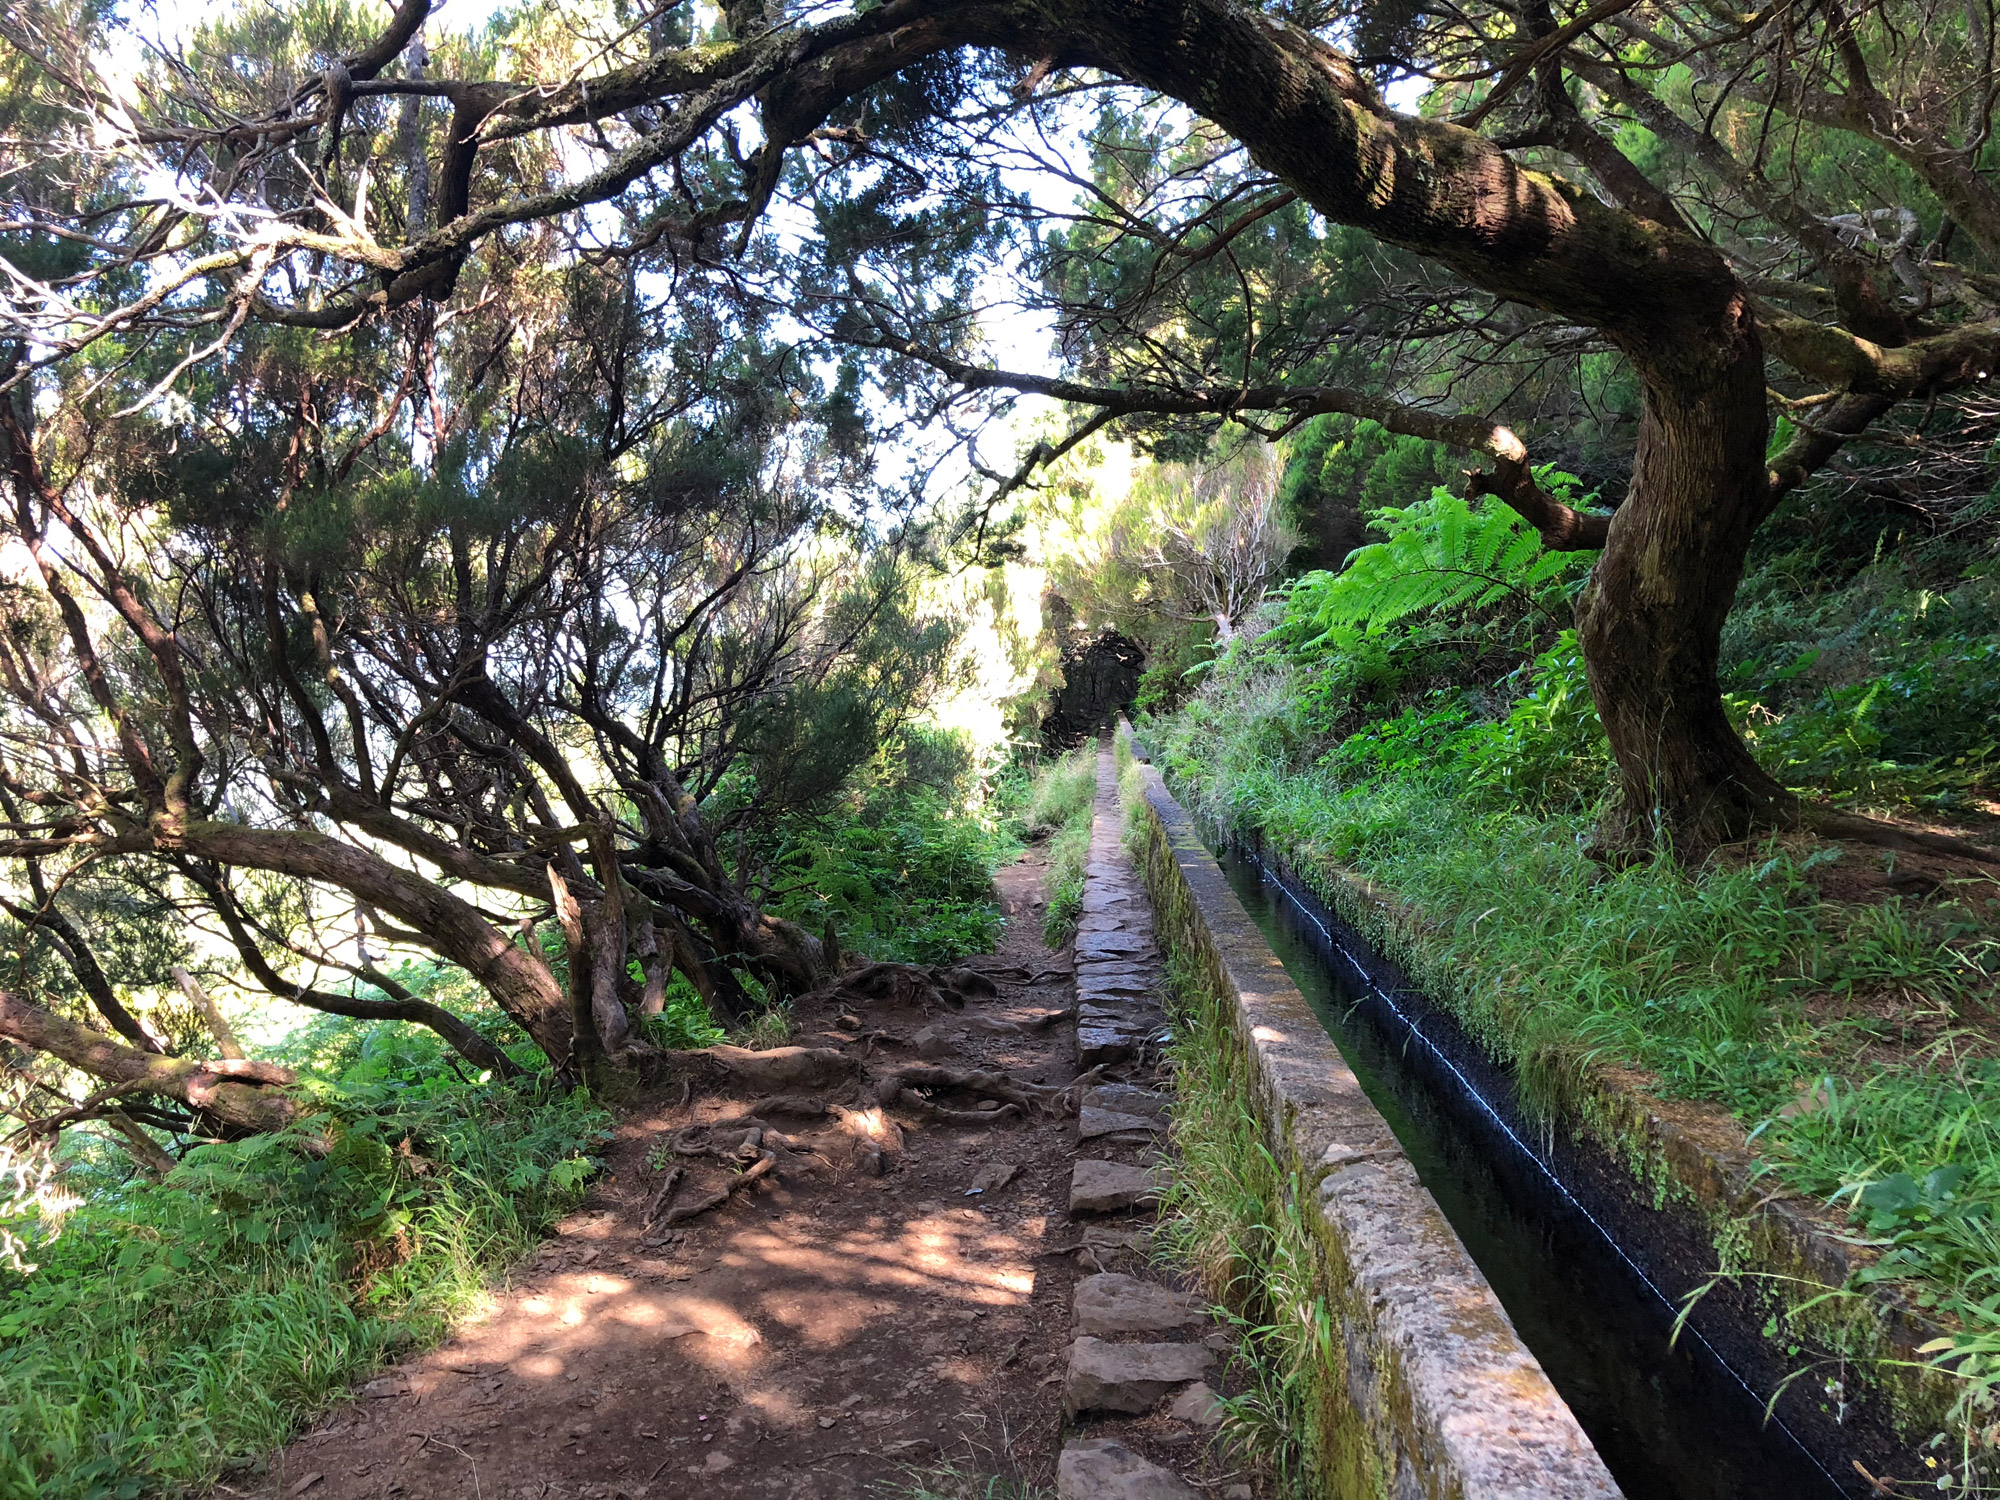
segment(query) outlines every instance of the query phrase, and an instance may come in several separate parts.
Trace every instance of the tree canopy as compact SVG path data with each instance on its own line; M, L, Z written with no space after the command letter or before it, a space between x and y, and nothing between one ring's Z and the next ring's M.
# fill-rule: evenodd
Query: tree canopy
M1849 490L1901 495L1896 447L1977 451L1996 348L2000 199L1982 162L1993 112L1992 21L1982 4L1817 5L1740 13L1699 3L1445 7L1247 6L1231 0L1109 6L903 0L862 8L739 6L505 16L480 37L426 37L427 4L412 0L387 17L342 9L295 28L225 18L123 82L108 64L106 18L48 6L9 20L28 107L45 113L61 149L32 165L13 234L19 384L82 356L140 403L261 325L371 337L409 310L465 308L542 257L610 267L763 317L851 435L946 420L1025 390L1072 404L1076 433L988 470L1006 490L1082 434L1117 426L1179 455L1224 421L1278 433L1315 414L1344 413L1487 458L1471 486L1520 510L1553 546L1603 549L1578 617L1593 689L1620 762L1626 796L1608 837L1642 843L1656 826L1696 845L1803 814L1745 752L1719 710L1715 647L1751 534L1784 496L1831 467ZM1054 321L1065 370L1011 370L984 339L992 299L1022 302ZM1564 506L1532 479L1586 412L1613 516Z
M677 971L726 1015L823 977L821 937L764 912L732 839L833 789L939 680L952 626L920 606L911 568L942 550L991 561L1011 543L1003 501L1099 433L1200 476L1244 441L1357 418L1436 469L1446 449L1473 456L1468 493L1512 508L1554 553L1595 552L1575 627L1622 789L1599 834L1606 850L1699 849L1762 827L1862 822L1803 805L1752 758L1722 707L1717 644L1754 534L1802 486L1834 505L1893 503L1939 527L1983 500L2000 317L2000 199L1985 165L1996 87L1986 0L1733 9L1689 0L1609 0L1589 7L900 0L874 5L501 9L481 31L445 33L408 3L220 13L179 42L141 42L118 11L59 2L7 14L10 216L0 227L0 440L23 575L6 594L1 848L35 893L21 912L121 1040L58 1032L30 998L9 1000L8 1032L112 1080L255 1126L271 1079L171 1072L119 1003L59 891L81 870L137 901L206 911L259 976L308 1004L426 1020L488 1064L476 1041L328 941L306 955L386 995L366 1002L282 978L309 889L340 891L358 928L421 944L467 969L561 1067L582 1076ZM1276 477L1262 475L1263 507L1158 504L1136 521L1171 606L1235 628L1269 573ZM1059 402L1068 424L1018 453L997 451L993 425L1024 394ZM1009 357L1021 326L1053 333L1056 369ZM516 937L542 913L565 933L558 962ZM1555 459L1584 476L1600 508L1536 478Z

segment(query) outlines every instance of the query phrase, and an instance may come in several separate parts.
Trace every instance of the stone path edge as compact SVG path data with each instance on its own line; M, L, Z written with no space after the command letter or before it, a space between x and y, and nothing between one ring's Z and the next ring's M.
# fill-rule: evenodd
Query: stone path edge
M1252 1069L1253 1104L1270 1146L1301 1200L1316 1203L1318 1273L1337 1331L1333 1351L1354 1417L1342 1430L1366 1452L1340 1454L1325 1480L1340 1500L1379 1496L1467 1500L1608 1500L1621 1492L1567 1405L1517 1335L1496 1296L1408 1162L1384 1120L1233 892L1194 824L1150 765L1135 766L1143 788L1140 870L1153 902L1155 924L1169 952L1193 962L1232 1016Z

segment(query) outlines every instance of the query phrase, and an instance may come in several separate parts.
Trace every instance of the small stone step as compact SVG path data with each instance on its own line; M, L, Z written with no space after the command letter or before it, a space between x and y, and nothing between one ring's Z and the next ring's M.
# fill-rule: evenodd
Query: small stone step
M1097 1025L1079 1025L1077 1031L1077 1056L1079 1067L1084 1069L1127 1061L1135 1057L1143 1040L1143 1032L1101 1024Z
M1114 1004L1079 1004L1077 1018L1079 1031L1103 1029L1143 1037L1151 1028L1151 1016L1137 1004Z
M1080 1110L1079 1125L1079 1138L1085 1140L1106 1136L1136 1133L1142 1137L1156 1134L1164 1129L1164 1122L1156 1117L1118 1113L1108 1110L1086 1106Z
M1168 1470L1146 1460L1113 1439L1074 1439L1063 1447L1057 1469L1057 1500L1201 1500L1201 1492Z
M1084 911L1077 929L1078 935L1096 935L1102 933L1133 931L1139 933L1145 932L1150 925L1136 907L1122 910L1102 911Z
M1175 1397L1166 1410L1168 1416L1187 1423L1200 1430L1212 1430L1222 1423L1224 1412L1219 1396L1206 1382L1197 1381Z
M1079 963L1076 976L1079 995L1088 1000L1113 996L1140 997L1152 994L1160 983L1161 971L1154 963L1119 960L1085 960Z
M1153 946L1151 935L1124 930L1080 934L1076 940L1074 951L1078 965L1098 960L1117 960L1130 963L1150 956Z
M1166 1113L1171 1101L1167 1094L1129 1084L1113 1083L1095 1086L1083 1096L1082 1106L1135 1115L1161 1116Z
M1090 1213L1115 1213L1156 1206L1159 1195L1159 1179L1152 1173L1139 1167L1100 1159L1082 1159L1074 1164L1068 1209L1072 1215Z
M1199 1344L1167 1343L1114 1344L1089 1336L1079 1336L1070 1347L1068 1368L1063 1387L1065 1411L1071 1415L1094 1411L1111 1411L1135 1414L1147 1413L1175 1388L1200 1378L1215 1360L1213 1354Z
M1120 1273L1106 1272L1088 1276L1078 1283L1073 1302L1076 1325L1079 1333L1101 1337L1138 1333L1161 1333L1203 1320L1204 1314L1193 1298L1181 1292Z

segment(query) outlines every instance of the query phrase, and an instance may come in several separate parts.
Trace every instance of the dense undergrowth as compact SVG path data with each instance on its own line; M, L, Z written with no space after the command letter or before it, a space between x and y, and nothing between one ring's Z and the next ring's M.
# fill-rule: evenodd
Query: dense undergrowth
M1086 865L1088 860L1096 789L1096 747L1088 745L1043 762L1015 786L1010 801L1016 809L1015 821L1024 839L1048 838L1048 868L1045 881L1044 941L1052 948L1061 948L1073 938L1080 919Z
M111 1152L84 1149L65 1175L78 1204L24 1262L0 1269L0 1497L125 1497L194 1488L281 1442L297 1422L389 1357L432 1340L483 1297L491 1272L519 1258L581 1196L609 1117L580 1093L557 1099L534 1084L507 1086L464 1079L428 1031L327 1019L307 1028L283 1050L304 1072L321 1108L293 1133L197 1147L160 1183L127 1174ZM504 1040L496 1012L482 1019Z
M1779 1182L1851 1212L1854 1232L1885 1251L1878 1275L1911 1278L1919 1299L1970 1330L1951 1357L1974 1377L1991 1377L2000 1340L2000 1063L1992 1009L2000 979L2000 883L1976 876L1841 899L1825 877L1835 860L1873 859L1795 839L1730 852L1692 869L1665 857L1616 870L1591 857L1592 829L1611 784L1611 764L1564 617L1586 559L1549 559L1507 512L1473 513L1443 494L1428 504L1380 516L1391 539L1341 575L1307 574L1273 608L1267 632L1224 653L1181 708L1146 727L1152 749L1181 796L1215 827L1271 840L1306 880L1337 899L1343 877L1373 883L1372 933L1519 1074L1529 1101L1555 1114L1587 1109L1590 1071L1605 1063L1648 1070L1668 1094L1717 1102L1736 1114ZM1731 635L1734 702L1765 761L1792 783L1871 806L1976 807L1993 795L1994 580L1991 563L1927 585L1905 564L1870 563L1842 590L1811 596L1779 557L1752 578Z
M776 821L753 840L751 850L763 870L760 891L766 911L799 922L815 933L834 932L841 949L879 959L921 963L951 962L992 947L1003 924L992 886L993 869L1015 843L1007 822L1005 789L992 789L993 768L980 766L970 741L961 733L908 725L838 795Z
M877 958L918 963L951 962L993 946L1003 922L992 892L992 868L1012 842L1002 829L966 815L927 788L916 796L872 800L844 818L784 828L773 858L773 891L767 909L821 932L831 925L844 948Z

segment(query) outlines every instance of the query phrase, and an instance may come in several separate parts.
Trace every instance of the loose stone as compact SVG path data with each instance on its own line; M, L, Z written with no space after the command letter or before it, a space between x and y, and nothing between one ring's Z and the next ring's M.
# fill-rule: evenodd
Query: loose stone
M1198 1381L1175 1397L1166 1409L1169 1416L1202 1430L1212 1430L1220 1425L1224 1412L1220 1399L1215 1391L1206 1383Z
M1078 1439L1066 1444L1058 1461L1057 1500L1200 1500L1200 1492L1171 1472L1145 1460L1116 1441L1108 1439Z
M1141 1414L1149 1411L1174 1388L1201 1377L1213 1362L1213 1355L1200 1345L1173 1343L1111 1344L1090 1336L1081 1336L1072 1343L1064 1386L1064 1408L1072 1415L1090 1411L1111 1411Z
M1128 962L1150 954L1152 944L1149 936L1125 930L1080 935L1076 941L1075 954L1079 966L1099 959L1114 959Z

